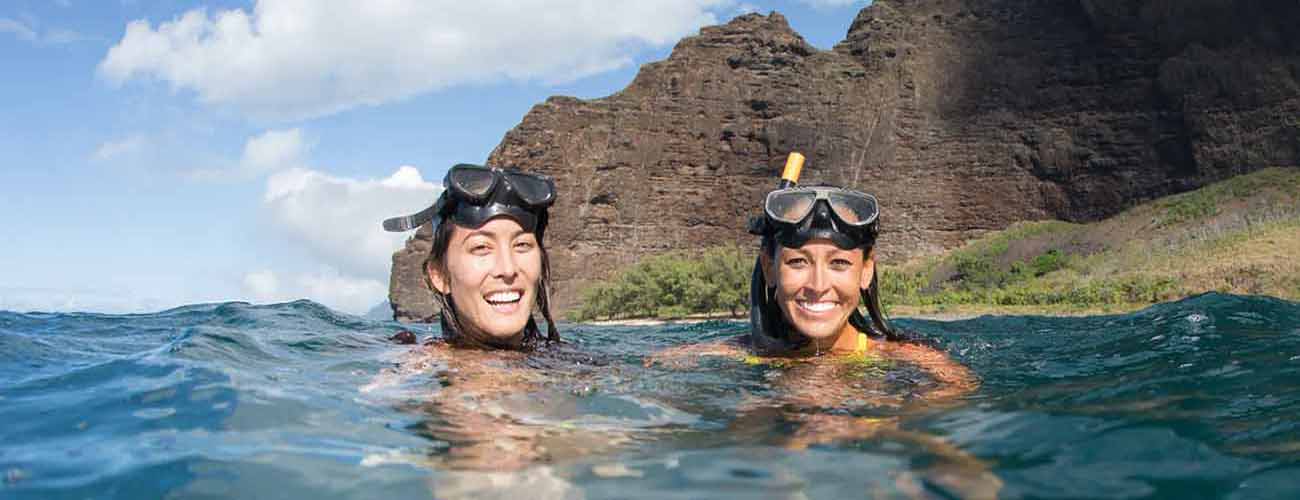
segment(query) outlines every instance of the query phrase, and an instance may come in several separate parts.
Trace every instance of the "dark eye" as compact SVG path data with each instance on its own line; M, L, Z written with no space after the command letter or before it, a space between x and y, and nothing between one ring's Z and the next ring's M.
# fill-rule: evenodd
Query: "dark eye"
M852 262L846 259L840 258L836 258L831 260L831 268L838 270L844 270L848 269L852 267Z
M799 268L806 266L808 264L808 260L803 257L793 257L786 260L786 265L790 267Z
M516 251L521 253L530 251L535 248L535 244L531 241L526 240L523 240L515 242L514 247Z

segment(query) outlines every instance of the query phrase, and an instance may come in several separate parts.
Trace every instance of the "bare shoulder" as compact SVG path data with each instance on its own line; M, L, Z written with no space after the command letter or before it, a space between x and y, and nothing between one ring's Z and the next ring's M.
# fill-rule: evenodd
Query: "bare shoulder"
M645 359L645 366L659 365L674 368L687 368L693 366L703 357L725 357L739 359L748 355L747 344L747 335L723 340L705 343L676 346L658 352Z
M906 342L882 342L879 350L888 358L912 364L924 370L934 377L942 386L926 396L933 399L943 399L960 396L975 391L979 386L979 380L970 369L958 362L942 351L929 346Z
M449 358L448 347L442 343L433 343L413 347L408 350L394 353L386 360L393 364L379 370L370 382L361 387L361 392L374 393L393 393L392 395L405 397L410 382L415 378L423 374L438 370L445 369L448 365Z
M452 359L451 347L443 342L431 342L422 345L404 354L399 363L403 370L421 372L443 367Z

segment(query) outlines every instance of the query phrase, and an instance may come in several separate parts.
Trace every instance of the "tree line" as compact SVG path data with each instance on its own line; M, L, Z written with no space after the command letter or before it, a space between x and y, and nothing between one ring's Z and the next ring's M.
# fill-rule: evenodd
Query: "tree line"
M749 282L755 255L738 247L716 247L701 251L689 252L681 251L649 256L618 272L606 280L594 284L581 291L582 305L568 315L572 321L586 321L650 317L661 318L678 318L694 315L728 314L734 317L747 310Z

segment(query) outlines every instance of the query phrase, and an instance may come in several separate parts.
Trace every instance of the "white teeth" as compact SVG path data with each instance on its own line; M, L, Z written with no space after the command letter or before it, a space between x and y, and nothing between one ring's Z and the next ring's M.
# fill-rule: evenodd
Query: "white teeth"
M486 299L489 303L511 303L520 300L521 294L517 291L505 291L503 292L497 292L489 295Z
M814 312L822 312L832 310L835 306L835 302L810 302L800 301L799 305L804 308Z

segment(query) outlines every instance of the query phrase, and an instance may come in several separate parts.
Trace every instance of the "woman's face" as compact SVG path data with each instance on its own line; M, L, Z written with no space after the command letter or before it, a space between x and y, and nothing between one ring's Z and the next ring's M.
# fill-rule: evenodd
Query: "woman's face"
M444 258L446 275L431 265L429 271L431 283L441 293L451 296L462 325L471 331L464 333L486 335L488 340L504 341L521 334L529 319L536 300L542 267L542 254L535 234L524 230L514 219L498 217L476 229L454 226L447 252Z
M771 272L776 272L776 300L786 321L801 334L821 343L834 340L845 329L851 314L860 304L860 291L870 285L874 269L874 260L866 260L862 249L843 250L826 240L813 240L798 248L780 247L775 265L765 265L765 270L772 269L766 277L773 284Z

